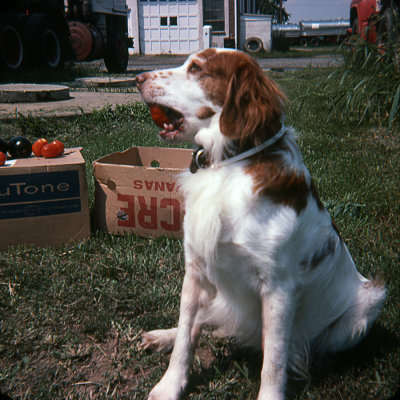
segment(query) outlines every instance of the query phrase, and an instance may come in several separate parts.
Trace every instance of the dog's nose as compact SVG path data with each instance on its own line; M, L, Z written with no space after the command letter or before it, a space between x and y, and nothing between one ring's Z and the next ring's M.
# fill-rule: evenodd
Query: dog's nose
M147 74L145 73L143 73L136 76L136 83L140 85L141 84L142 84L146 81L147 77Z

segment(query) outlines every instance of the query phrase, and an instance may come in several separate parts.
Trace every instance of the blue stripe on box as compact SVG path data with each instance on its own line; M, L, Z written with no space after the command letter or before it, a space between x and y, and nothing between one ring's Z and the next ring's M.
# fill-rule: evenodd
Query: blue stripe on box
M62 214L76 213L81 211L81 205L80 198L72 199L52 201L46 202L47 201L26 204L22 204L0 205L0 219L13 219L20 218L37 217Z
M81 212L79 172L78 170L69 170L67 171L62 171L39 173L11 175L0 175L0 219L7 219L31 217Z

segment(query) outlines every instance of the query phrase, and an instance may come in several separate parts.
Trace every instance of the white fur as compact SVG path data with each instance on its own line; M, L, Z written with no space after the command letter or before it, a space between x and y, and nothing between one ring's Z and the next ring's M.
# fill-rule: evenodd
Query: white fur
M304 209L298 214L292 207L272 201L267 195L261 196L254 190L254 178L246 169L251 161L246 160L224 167L202 169L193 174L186 172L179 178L185 199L184 242L186 269L182 292L178 328L152 331L143 335L143 347L167 351L173 348L169 367L163 378L149 394L150 400L178 400L185 388L195 347L203 325L211 326L216 334L235 337L244 344L264 349L264 353L259 400L282 400L285 395L286 369L290 367L299 372L305 372L309 363L310 349L320 354L346 349L353 346L363 337L378 314L385 296L384 285L366 279L358 272L344 243L338 235L326 210L321 210L314 197L310 195ZM233 144L220 132L219 121L220 107L211 102L196 81L186 71L189 61L202 54L191 57L182 67L172 70L168 78L160 78L158 73L149 73L139 87L145 100L173 107L185 116L185 129L179 139L187 139L202 145L207 149L213 161L220 161L225 149ZM287 168L305 176L307 185L311 186L311 179L299 152L292 129L287 130L281 152ZM196 119L196 111L205 105L212 108L216 115L205 120ZM321 258L315 268L311 268L312 257L325 252L327 256Z

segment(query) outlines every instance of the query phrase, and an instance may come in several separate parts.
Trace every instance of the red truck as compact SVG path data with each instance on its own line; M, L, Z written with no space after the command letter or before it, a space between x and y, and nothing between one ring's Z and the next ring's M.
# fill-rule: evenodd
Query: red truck
M350 25L352 34L357 34L369 42L374 43L378 43L387 40L393 40L397 39L399 18L400 0L352 0L350 8Z

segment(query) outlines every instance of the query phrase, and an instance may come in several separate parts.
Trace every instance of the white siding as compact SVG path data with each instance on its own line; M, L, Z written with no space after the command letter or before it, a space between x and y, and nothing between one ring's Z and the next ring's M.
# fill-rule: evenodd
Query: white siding
M199 8L197 0L188 0L168 1L164 0L148 1L139 0L138 5L138 12L140 53L145 54L188 54L199 50Z

